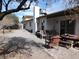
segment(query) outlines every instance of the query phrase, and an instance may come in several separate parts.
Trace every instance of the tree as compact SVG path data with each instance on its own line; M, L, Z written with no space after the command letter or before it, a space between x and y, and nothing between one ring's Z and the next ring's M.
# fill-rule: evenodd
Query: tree
M21 10L26 10L30 8L32 2L36 2L37 0L0 0L0 20L2 20L4 18L5 15L10 14L10 13L17 12ZM11 5L13 1L15 3L17 2L19 5L16 5L17 6L16 8L12 9L9 8L9 5ZM4 6L5 10L4 11L2 11L2 6ZM28 1L29 1L29 2ZM28 4L29 3L29 4Z
M14 24L17 24L17 26L19 22L19 18L14 14L10 14L10 15L13 20Z
M67 2L65 4L65 9L67 10L68 9L67 13L69 13L69 18L66 14L66 12L64 12L65 15L67 19L71 19L71 21L75 19L77 14L78 12L79 14L78 9L79 11L79 0L66 0L63 2ZM76 15L73 17L72 14Z
M2 0L0 0L0 13L2 9Z
M19 23L19 19L13 14L8 14L10 15L6 15L1 22L2 22L3 26L11 26Z
M17 17L13 14L8 14L10 15L6 15L1 22L2 23L3 33L5 28L11 29L10 28L16 28L17 26L18 29L18 25L19 21L18 17ZM15 26L16 26L16 27L15 27Z

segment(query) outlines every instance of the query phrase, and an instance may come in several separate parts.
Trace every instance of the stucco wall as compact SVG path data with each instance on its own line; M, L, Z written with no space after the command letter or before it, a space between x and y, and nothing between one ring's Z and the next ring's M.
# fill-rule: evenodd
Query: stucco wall
M66 17L67 16L60 16L62 17L58 17L45 19L45 16L44 18L40 18L40 21L45 20L45 29L48 30L52 30L55 29L60 35L60 30L61 26L60 28L60 22L66 20L68 20L70 18L69 16ZM75 34L79 36L79 16L78 18L79 15L75 16L74 15L72 16L75 21L76 19L75 26ZM41 26L41 21L40 24L39 26ZM67 17L68 17L69 17L68 19Z
M56 18L51 18L47 20L47 30L53 30L51 31L56 30L56 32L60 33L60 21Z
M37 26L38 30L40 30L42 25L42 21L44 21L44 29L47 30L53 30L51 31L56 30L56 32L60 33L60 20L59 22L58 18L49 18L47 19L46 17L42 17L44 18L37 19L38 27Z
M47 20L44 16L43 18L37 19L37 30L41 30L42 28L41 29L42 23L43 21L44 23L43 22L44 27L44 30L48 29L47 28Z
M32 21L30 20L29 22L28 20L25 24L25 29L28 30L32 30ZM31 23L31 24L30 25L30 23Z
M75 30L75 34L79 36L79 19L77 20L76 21L76 25Z
M30 29L29 23L28 21L25 25L25 29L31 30Z

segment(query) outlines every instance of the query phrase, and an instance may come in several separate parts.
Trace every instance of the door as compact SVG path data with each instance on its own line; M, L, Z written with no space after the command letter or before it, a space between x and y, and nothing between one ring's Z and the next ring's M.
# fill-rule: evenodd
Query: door
M63 20L65 21L61 21L60 24L60 34L66 34L64 33L74 34L75 30L75 20L70 20L72 21L68 20Z

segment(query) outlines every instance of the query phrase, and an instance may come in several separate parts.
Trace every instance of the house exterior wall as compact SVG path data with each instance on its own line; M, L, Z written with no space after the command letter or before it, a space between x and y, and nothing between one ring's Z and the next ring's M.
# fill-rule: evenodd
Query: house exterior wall
M48 19L45 17L41 17L43 18L37 19L38 26L37 26L39 31L40 29L41 31L42 22L45 22L43 23L44 27L44 30L48 30L51 31L56 30L56 32L60 33L60 21L59 23L58 19L54 18L48 18Z
M33 31L33 16L23 16L23 28L29 31Z
M37 19L37 31L41 30L41 22L42 24L41 20L43 19L39 19L38 21Z
M26 28L24 29L31 30L31 26L29 25L30 21L28 22L26 22L25 27Z
M39 19L38 23L40 23L38 27L39 27L38 29L40 29L41 28L41 22L42 20L45 20L45 25L44 26L45 26L45 30L54 30L55 29L60 34L60 29L61 29L60 24L61 21L68 20L71 18L68 16L66 17L66 16L55 17L54 19L53 17L47 19L45 17ZM79 17L78 17L79 15L76 15L76 18L75 15L72 15L72 17L76 22L75 22L75 31L74 31L75 32L74 34L78 35L79 36ZM68 17L68 18L67 17ZM39 21L40 21L40 22Z
M47 28L47 21L46 17L42 17L44 18L37 19L37 28L38 32L40 30L42 30L42 26L41 28L43 22L44 28L45 31Z
M49 18L47 21L47 30L56 30L57 32L61 31L58 29L60 29L60 25L59 27L60 23L59 20L55 18Z
M76 21L75 24L75 29L74 34L79 36L79 16L78 18L79 14L75 15L77 16L73 15L72 14L72 19ZM58 20L58 24L57 27L59 28L56 28L59 33L60 33L60 28L61 30L60 23L62 21L67 20L69 19L64 16L60 16L62 17L55 17L57 18L54 18ZM67 17L69 17L68 15Z
M75 28L75 34L79 36L79 17L76 21Z
M34 6L33 11L33 16L34 14L33 19L33 31L34 35L36 31L37 33L37 19L36 18L40 16L40 10L39 6Z
M24 25L26 30L30 31L34 31L33 30L32 26L33 28L32 24L32 20L28 20L30 21L26 21Z

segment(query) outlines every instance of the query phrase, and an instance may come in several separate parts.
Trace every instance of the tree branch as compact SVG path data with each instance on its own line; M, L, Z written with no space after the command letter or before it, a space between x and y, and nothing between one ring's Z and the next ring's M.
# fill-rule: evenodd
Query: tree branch
M12 13L17 12L21 10L26 10L30 8L31 4L33 1L30 1L29 6L26 8L22 8L22 7L25 3L27 0L23 0L17 8L15 9L8 10L8 9L5 11L0 13L3 15L0 15L0 20L2 20L3 19L5 15ZM11 0L9 0L9 1L10 1ZM8 4L9 4L9 3L8 2Z
M23 0L17 8L19 9L25 4L27 0Z
M12 0L10 0L6 3L6 7L5 5L6 9L6 12L8 10L8 6L11 1Z
M0 19L1 21L3 19L5 15L15 12L17 12L21 10L26 10L30 8L31 7L26 7L28 8L23 8L17 9L19 8L15 9L14 9L2 12L2 16L1 14Z
M5 0L3 0L4 4L6 4Z

